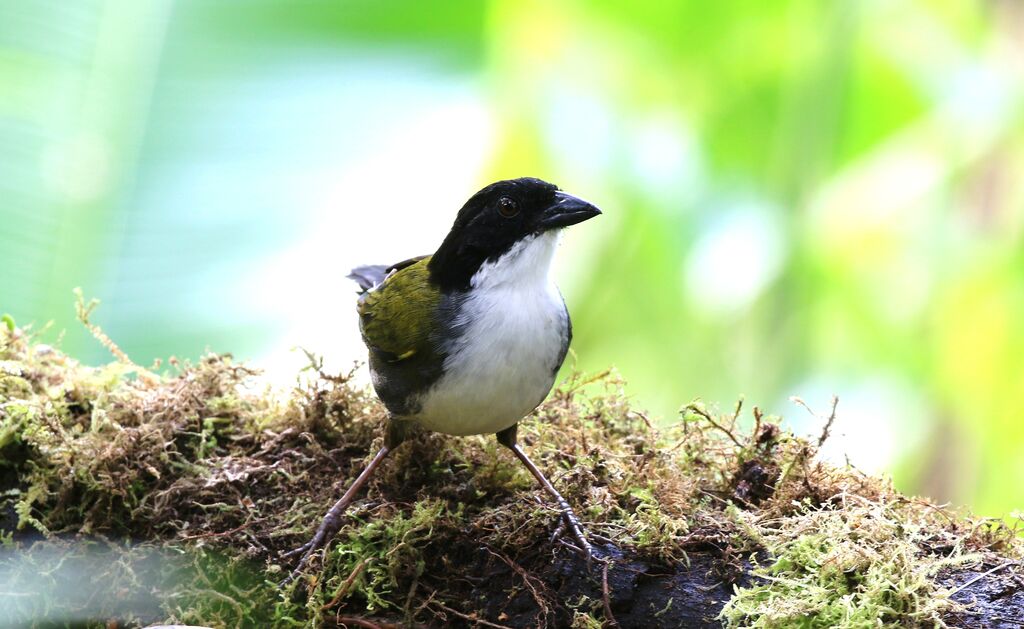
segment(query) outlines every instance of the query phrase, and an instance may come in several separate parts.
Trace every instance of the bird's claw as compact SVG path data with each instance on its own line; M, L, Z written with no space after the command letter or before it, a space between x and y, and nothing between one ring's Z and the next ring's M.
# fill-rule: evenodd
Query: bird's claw
M561 537L565 530L565 525L564 521L560 521L554 532L552 534L549 541L553 543Z
M594 553L592 545L587 541L585 537L581 535L577 540L581 546L581 552L586 563L588 571L593 568Z
M594 550L592 546L577 519L574 512L571 509L562 513L562 518L552 537L552 541L561 537L567 529L571 531L573 539L578 544L570 544L563 539L562 543L580 554L584 559L589 570L592 566L594 558Z
M281 559L288 559L297 555L307 552L311 548L313 544L313 540L310 541L297 548L288 551L281 554Z
M314 553L325 547L329 539L328 535L324 535L323 526L310 541L297 548L282 554L281 556L284 560L300 554L302 555L292 572L279 585L284 586L297 579L302 573L308 564Z

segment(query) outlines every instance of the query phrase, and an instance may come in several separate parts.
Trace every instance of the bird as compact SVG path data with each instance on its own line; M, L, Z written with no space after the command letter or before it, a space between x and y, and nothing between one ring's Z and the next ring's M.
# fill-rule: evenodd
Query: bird
M509 449L557 504L562 519L589 563L594 551L574 510L517 443L517 424L541 404L553 386L572 339L572 325L568 310L551 274L552 262L562 230L602 214L596 206L541 179L525 177L494 182L472 195L460 209L449 232L434 254L415 257L390 265L370 265L354 268L348 277L359 286L357 306L361 334L368 351L372 387L387 410L384 443L338 501L327 512L311 540L283 556L302 555L290 578L295 578L340 529L345 511L384 459L402 443L413 426L454 436L496 434L497 442Z

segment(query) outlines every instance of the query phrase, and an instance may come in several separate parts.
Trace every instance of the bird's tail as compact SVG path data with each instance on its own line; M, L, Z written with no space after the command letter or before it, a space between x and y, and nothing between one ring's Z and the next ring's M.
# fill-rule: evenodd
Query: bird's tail
M354 268L346 277L356 282L360 288L360 292L366 292L382 282L386 277L389 267L386 265L362 265Z

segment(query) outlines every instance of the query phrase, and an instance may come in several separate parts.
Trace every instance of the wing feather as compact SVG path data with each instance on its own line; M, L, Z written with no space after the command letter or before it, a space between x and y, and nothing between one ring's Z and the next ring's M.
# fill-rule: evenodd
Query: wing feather
M398 362L407 360L429 349L430 337L436 324L434 315L441 298L440 290L431 283L428 269L429 255L405 261L389 268L387 275L383 281L360 297L357 307L360 318L360 327L364 341L370 350L387 362Z

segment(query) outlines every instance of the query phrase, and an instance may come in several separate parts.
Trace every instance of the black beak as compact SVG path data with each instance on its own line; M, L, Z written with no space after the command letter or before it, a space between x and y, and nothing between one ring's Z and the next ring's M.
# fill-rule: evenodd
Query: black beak
M559 190L555 195L554 202L542 213L539 225L544 230L568 227L594 217L601 214L601 210L589 203Z

